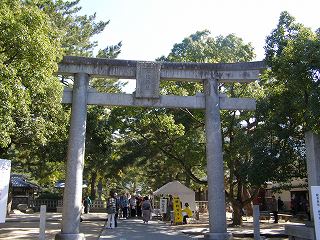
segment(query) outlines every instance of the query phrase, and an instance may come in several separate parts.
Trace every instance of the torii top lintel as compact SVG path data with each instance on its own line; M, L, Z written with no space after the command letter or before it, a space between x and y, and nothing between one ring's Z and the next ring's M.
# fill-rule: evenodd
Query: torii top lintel
M136 79L137 66L141 63L146 63L159 65L160 73L160 80L196 81L201 81L210 78L214 78L221 82L250 82L258 79L260 72L267 67L263 61L231 63L192 63L162 62L152 62L128 60L94 58L70 56L65 56L59 64L59 68L57 74L69 75L81 72L84 72L93 77L109 77L127 79Z

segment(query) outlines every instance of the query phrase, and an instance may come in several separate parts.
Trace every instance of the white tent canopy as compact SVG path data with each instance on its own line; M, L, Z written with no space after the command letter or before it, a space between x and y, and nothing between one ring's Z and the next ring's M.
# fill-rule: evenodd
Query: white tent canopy
M189 203L191 209L194 211L196 210L195 197L195 192L179 182L180 181L173 181L164 185L158 189L154 192L153 191L153 195L157 196L162 195L166 195L179 196L180 200L182 202L182 206L184 209L184 205L186 202Z

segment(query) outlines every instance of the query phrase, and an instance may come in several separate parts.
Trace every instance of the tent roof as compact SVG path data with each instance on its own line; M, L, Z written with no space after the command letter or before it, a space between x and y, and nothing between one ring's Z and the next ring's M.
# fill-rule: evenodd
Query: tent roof
M182 184L178 181L173 181L164 185L158 189L154 192L153 193L154 195L167 194L172 194L170 195L179 194L194 194L194 191L190 189L184 185Z

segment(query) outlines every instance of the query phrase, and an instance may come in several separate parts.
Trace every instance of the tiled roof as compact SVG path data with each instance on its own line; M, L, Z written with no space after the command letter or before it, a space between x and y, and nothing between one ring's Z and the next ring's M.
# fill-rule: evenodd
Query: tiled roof
M11 174L10 181L12 185L12 187L28 188L29 189L36 188L40 188L37 185L29 182L21 175L14 175L16 174L12 175Z

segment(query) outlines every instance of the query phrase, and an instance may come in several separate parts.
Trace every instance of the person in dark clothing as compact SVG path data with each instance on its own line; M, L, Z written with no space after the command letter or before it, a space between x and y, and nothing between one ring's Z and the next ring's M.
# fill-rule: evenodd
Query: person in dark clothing
M117 223L119 210L120 206L120 200L118 196L117 197L117 193L114 193L114 196L116 200L116 211L114 219L115 225L115 227L117 227Z
M142 198L139 196L136 197L137 212L137 217L140 217L138 218L142 217L142 210L141 206L142 202Z
M173 224L174 219L173 206L173 199L172 195L169 195L167 210L167 216L169 219L171 224Z
M278 211L282 211L284 206L284 202L282 201L280 196L279 196L277 201L278 205Z
M126 194L125 194L121 196L120 199L120 205L122 212L122 217L125 219L129 218L128 217L128 207L129 203L128 198Z
M84 213L87 214L89 213L91 204L92 204L92 202L89 196L88 196L84 199L83 203L84 207Z
M137 203L136 205L136 200L135 196L132 195L129 201L130 207L130 211L131 217L136 217L136 207Z
M274 218L274 223L278 223L278 203L274 195L272 197L270 209L273 214Z

